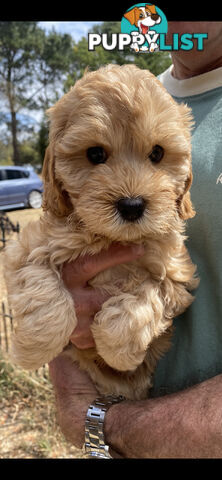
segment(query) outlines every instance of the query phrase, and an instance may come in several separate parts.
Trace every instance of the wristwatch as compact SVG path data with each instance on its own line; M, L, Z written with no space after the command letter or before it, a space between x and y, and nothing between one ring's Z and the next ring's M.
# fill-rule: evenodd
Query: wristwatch
M103 429L104 420L106 412L112 405L120 402L126 399L122 396L111 395L106 396L102 396L95 399L93 403L89 406L86 417L85 426L85 458L103 458L110 459L112 458L109 452L109 446L105 444L104 434Z

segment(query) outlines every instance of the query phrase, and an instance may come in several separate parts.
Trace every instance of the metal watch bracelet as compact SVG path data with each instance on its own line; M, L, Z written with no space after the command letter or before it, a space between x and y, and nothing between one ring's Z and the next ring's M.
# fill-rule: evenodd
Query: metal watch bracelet
M118 403L126 399L122 396L111 395L107 395L96 398L93 403L89 406L86 417L85 424L85 458L103 458L110 459L112 458L109 452L109 446L105 444L103 428L105 415L107 411L111 405Z

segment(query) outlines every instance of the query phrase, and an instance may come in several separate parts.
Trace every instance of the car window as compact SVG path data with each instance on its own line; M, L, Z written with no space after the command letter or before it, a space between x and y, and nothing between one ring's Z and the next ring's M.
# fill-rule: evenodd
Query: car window
M3 180L7 179L6 178L6 175L5 170L0 170L0 181Z
M25 178L29 176L29 172L19 170L9 169L11 170L6 170L6 175L7 180L19 179L20 178Z
M23 178L28 178L30 176L30 172L28 171L22 171L19 173L21 173Z

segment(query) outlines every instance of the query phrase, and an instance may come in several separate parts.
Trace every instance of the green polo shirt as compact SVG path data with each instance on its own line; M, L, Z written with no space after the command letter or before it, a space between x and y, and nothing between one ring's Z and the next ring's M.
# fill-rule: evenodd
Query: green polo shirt
M175 319L172 346L168 353L164 355L158 363L154 378L154 385L150 395L157 396L181 390L222 373L222 68L185 80L178 80L171 76L171 67L158 78L176 101L185 103L192 108L195 124L192 137L192 151L193 183L191 189L191 198L196 211L196 217L187 221L187 231L188 239L186 243L193 262L197 265L197 269L200 279L200 284L195 293L195 300L185 313Z

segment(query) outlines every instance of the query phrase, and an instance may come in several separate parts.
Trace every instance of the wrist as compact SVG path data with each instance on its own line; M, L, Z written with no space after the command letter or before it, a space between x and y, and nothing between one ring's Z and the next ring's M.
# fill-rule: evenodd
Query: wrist
M119 454L123 458L140 458L140 453L137 449L141 441L143 429L146 421L148 401L150 404L150 400L144 400L138 401L127 400L122 403L112 406L109 410L106 415L104 429L104 434L107 442L113 450ZM141 458L146 458L143 454Z
M83 448L85 439L85 420L87 412L89 405L93 402L97 395L88 395L76 394L71 396L67 400L67 397L60 395L60 398L57 397L57 414L58 422L60 426L62 432L67 440L81 450Z
M110 445L110 449L113 450L114 454L113 456L117 458L119 457L124 458L124 449L123 430L123 426L125 421L124 419L128 403L128 399L122 403L112 405L106 414L104 424L104 435L106 443Z

